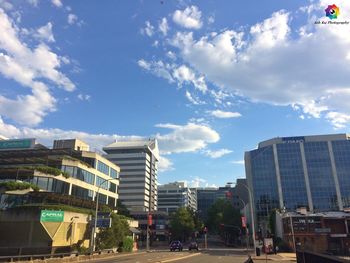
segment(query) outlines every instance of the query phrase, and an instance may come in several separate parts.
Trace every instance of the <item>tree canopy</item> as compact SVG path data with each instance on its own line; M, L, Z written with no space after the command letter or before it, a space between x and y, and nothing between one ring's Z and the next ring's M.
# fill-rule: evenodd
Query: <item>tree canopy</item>
M176 212L172 214L170 221L170 227L173 241L174 240L183 240L183 241L190 237L195 230L195 222L194 218L193 213L190 209L183 207L179 207Z
M231 202L225 199L218 199L208 210L207 222L206 222L209 231L215 233L219 233L222 226L236 226L240 228L241 222L241 218L240 211L236 209L232 206Z
M96 240L96 244L98 249L103 249L119 247L121 246L123 241L125 238L129 233L129 225L125 217L115 214L111 214L112 222L111 228L105 228L100 231L97 235Z

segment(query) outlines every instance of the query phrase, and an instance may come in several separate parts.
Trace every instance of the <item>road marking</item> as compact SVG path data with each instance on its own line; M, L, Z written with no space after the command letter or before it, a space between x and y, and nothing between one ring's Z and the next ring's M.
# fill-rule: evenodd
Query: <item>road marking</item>
M171 262L176 261L183 259L192 257L200 255L202 253L195 253L197 254L193 254L185 256L178 258L170 259L166 260L162 260L161 263Z

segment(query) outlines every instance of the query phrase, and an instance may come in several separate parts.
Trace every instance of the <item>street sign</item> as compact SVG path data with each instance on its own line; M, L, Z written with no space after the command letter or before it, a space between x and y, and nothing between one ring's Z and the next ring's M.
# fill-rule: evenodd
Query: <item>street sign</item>
M95 225L99 228L110 228L111 226L111 218L97 218L97 225Z
M12 139L10 140L1 140L0 143L0 150L11 149L22 149L33 148L35 143L35 139Z
M151 226L152 224L152 215L150 214L148 214L148 226Z
M40 219L41 222L63 222L64 220L64 211L52 210L41 210L41 214Z
M98 218L109 218L111 214L111 212L98 212L97 215Z
M247 217L243 216L241 218L242 223L242 227L245 228L247 227L246 222L246 218Z

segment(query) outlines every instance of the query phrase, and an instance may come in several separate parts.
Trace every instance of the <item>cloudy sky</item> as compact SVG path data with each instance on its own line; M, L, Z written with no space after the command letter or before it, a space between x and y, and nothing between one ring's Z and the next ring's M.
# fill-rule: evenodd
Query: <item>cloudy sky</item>
M238 2L229 0L187 1L156 0L152 1L77 0L73 1L57 0L0 0L0 134L10 138L33 137L50 147L54 138L79 138L91 144L93 149L98 149L116 140L154 137L158 139L161 153L159 183L184 179L194 186L219 186L244 176L243 151L254 149L258 142L273 137L348 132L350 117L350 24L329 24L324 11L329 4L336 4L340 10L339 18L331 20L338 22L350 21L350 4L345 1L281 1L275 0ZM315 24L315 20L327 23Z

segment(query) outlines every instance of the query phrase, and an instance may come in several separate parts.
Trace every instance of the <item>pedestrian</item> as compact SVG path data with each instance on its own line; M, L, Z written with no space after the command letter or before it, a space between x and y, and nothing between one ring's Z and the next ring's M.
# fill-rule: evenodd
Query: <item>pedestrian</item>
M250 255L249 254L248 259L245 263L254 263L253 260L252 260Z
M277 254L279 249L279 248L276 244L275 250L275 254Z

